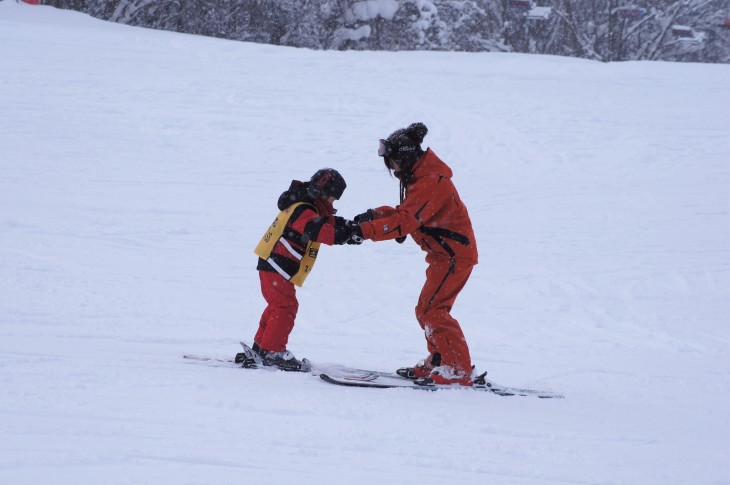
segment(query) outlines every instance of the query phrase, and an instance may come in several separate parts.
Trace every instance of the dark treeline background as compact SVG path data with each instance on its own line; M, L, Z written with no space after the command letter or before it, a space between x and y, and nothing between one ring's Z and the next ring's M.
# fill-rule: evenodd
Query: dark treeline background
M543 0L539 2L522 0L45 0L48 5L85 12L103 19L132 25L246 41L317 49L487 51L534 53L581 57L600 61L655 60L730 63L730 0Z

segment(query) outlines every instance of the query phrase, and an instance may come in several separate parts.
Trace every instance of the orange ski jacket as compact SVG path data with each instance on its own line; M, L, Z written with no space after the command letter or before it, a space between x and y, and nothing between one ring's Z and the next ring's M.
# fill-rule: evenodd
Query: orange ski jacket
M413 167L413 177L407 185L403 202L397 207L384 206L374 209L375 220L360 225L364 238L376 241L386 240L409 235L417 242L426 253L426 259L429 263L436 260L448 260L453 259L476 265L478 261L477 246L470 218L468 212L451 180L452 170L429 148L424 155Z

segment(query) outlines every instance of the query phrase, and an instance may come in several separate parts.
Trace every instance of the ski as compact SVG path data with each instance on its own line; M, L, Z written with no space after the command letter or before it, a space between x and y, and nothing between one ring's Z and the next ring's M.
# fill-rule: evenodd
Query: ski
M181 357L191 363L203 365L210 367L222 367L239 368L242 366L234 362L234 359L217 358L208 356L204 356L193 354L185 354Z
M243 351L238 353L233 359L204 356L193 354L184 354L183 358L192 362L212 367L222 367L252 369L258 369L270 371L274 371L283 370L276 367L264 365L261 358L253 349L243 342L238 342L242 347ZM313 372L313 363L305 358L301 360L303 365L302 369L294 372Z
M388 372L368 370L350 367L338 364L331 364L327 365L323 365L315 366L312 371L313 375L318 376L324 373L331 377L340 377L342 378L354 375L355 376L375 376L385 378L394 378L401 381L405 379L394 372Z
M502 396L533 396L544 399L549 398L563 398L564 396L555 392L504 386L487 380L483 375L476 378L473 386L444 385L434 384L424 380L414 380L406 378L394 373L389 373L356 369L351 369L344 367L336 367L336 373L329 374L325 371L321 372L319 376L324 382L337 385L351 387L380 388L404 388L426 390L461 389L465 390L487 392Z
M504 386L486 379L486 373L475 378L473 386L444 385L434 384L422 379L411 379L395 373L362 369L336 364L317 365L306 359L301 360L307 366L299 372L307 372L327 383L342 386L372 388L404 388L426 390L461 389L465 390L487 392L502 396L532 396L544 399L551 398L563 398L564 396L555 392ZM182 355L185 360L213 367L220 367L256 369L271 371L279 371L276 367L264 366L259 356L245 343L239 342L243 349L234 359L220 358L190 354Z

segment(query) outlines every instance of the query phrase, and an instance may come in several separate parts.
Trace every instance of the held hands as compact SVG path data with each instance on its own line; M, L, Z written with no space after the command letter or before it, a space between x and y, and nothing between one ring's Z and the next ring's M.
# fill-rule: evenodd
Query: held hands
M363 241L363 235L358 223L336 216L335 219L335 237L334 244L339 245L345 244L352 245L360 245Z
M367 222L371 222L378 217L373 209L369 209L364 212L354 217L354 222L359 224ZM403 236L395 239L396 243L402 244L406 240L407 236Z

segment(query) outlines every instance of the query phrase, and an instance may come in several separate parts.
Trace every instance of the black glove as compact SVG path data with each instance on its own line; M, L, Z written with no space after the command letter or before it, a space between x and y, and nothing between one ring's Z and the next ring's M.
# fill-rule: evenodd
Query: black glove
M335 231L334 244L339 245L344 244L350 235L350 230L348 226L349 221L339 216L335 216L335 226L334 224Z
M374 210L370 209L368 209L368 210L360 214L356 215L353 219L355 223L360 224L366 222L370 222L375 219L376 214Z
M343 218L335 216L335 239L334 243L337 245L348 244L360 245L363 241L363 237L362 232L358 224L352 221Z
M364 240L363 234L359 224L355 223L356 222L351 222L350 227L351 227L351 231L349 239L345 242L350 245L360 245Z

